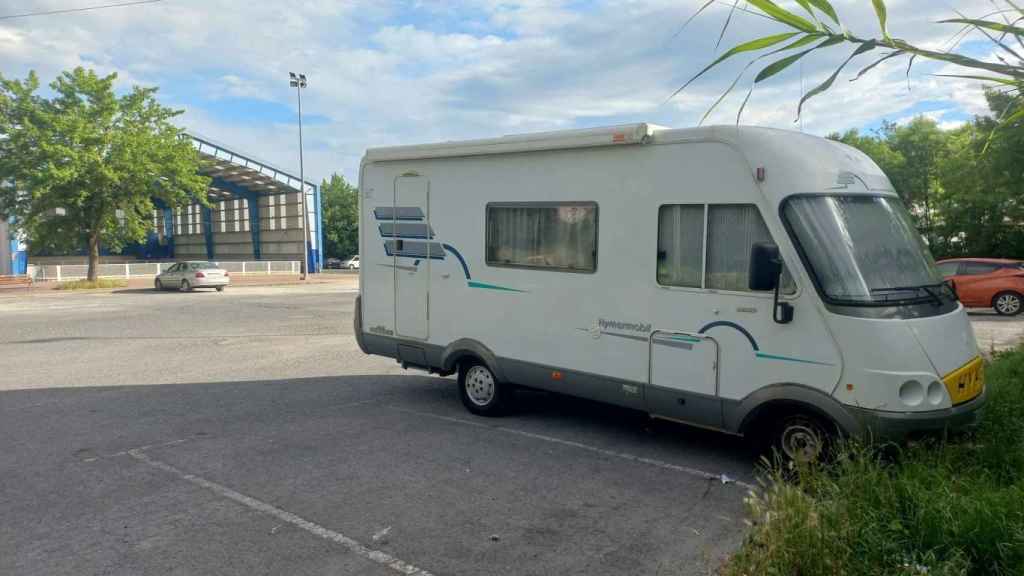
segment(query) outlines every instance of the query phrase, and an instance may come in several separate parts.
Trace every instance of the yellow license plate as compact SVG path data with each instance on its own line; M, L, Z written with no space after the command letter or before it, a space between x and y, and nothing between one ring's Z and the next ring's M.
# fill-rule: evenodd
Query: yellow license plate
M961 404L978 396L984 388L984 364L981 357L976 357L975 359L944 377L943 381L950 395L953 405Z

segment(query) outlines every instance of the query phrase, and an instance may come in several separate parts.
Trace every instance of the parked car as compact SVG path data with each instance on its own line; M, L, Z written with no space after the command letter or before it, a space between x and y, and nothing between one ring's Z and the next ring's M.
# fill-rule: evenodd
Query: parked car
M190 291L194 288L215 288L218 292L223 291L230 282L230 275L228 271L221 268L215 263L203 261L190 261L176 263L155 278L154 285L156 290L171 289L177 289L184 292Z
M342 259L330 257L325 260L324 268L329 269L341 269L343 263Z
M966 258L968 259L951 259L938 262L938 267L945 278L951 280L963 304L968 307L993 308L999 315L1014 316L1024 311L1024 262L1004 259Z
M343 262L341 266L343 269L354 270L358 270L360 267L360 259L359 255L356 255Z

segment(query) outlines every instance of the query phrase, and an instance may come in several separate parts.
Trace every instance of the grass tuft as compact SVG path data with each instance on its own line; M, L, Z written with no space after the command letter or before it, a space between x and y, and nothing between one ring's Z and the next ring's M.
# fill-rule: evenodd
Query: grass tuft
M742 548L721 571L725 576L756 575L825 575L872 576L880 574L933 576L960 575L1024 575L1024 348L998 356L985 368L989 398L978 427L972 432L948 439L932 439L911 444L892 453L855 444L842 446L834 463L788 471L777 465L768 466L762 491L747 496L751 530Z
M94 289L119 288L127 286L127 280L109 279L101 279L95 281L83 280L78 280L59 283L56 287L57 290L83 290Z

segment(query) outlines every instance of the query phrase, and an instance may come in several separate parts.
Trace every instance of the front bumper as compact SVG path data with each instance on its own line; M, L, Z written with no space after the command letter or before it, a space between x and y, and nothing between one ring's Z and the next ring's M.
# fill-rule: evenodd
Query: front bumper
M976 424L987 398L987 390L983 390L979 395L972 400L947 409L922 412L893 412L850 407L846 407L860 423L865 433L873 440L900 440L913 433L951 431L960 430Z

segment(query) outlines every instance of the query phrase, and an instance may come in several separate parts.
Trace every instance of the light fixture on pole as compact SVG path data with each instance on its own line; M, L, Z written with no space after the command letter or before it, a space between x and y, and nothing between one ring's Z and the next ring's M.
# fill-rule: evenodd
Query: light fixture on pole
M311 246L309 226L309 216L307 208L306 189L306 183L304 177L303 144L301 90L307 87L307 80L305 74L297 74L290 71L290 86L296 88L298 101L299 137L301 208L302 214L302 223L304 234L304 241L302 279L306 281L309 270L309 251Z

